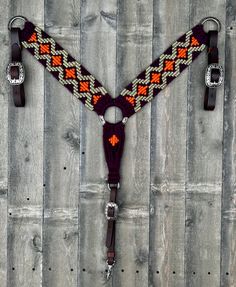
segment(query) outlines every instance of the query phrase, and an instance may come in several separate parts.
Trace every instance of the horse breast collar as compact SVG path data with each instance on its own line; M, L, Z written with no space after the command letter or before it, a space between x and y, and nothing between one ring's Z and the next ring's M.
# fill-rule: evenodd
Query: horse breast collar
M208 65L206 69L205 78L206 90L204 100L204 110L214 110L216 98L216 87L220 86L223 81L223 72L222 68L218 63L218 55L217 40L220 29L220 24L219 20L213 17L204 18L201 22L183 35L170 46L166 51L141 73L122 91L118 97L112 98L103 86L77 61L66 51L49 35L22 16L15 16L9 22L9 29L11 33L11 41L12 61L7 68L7 78L13 89L13 98L15 106L20 107L25 106L25 98L23 85L25 74L21 59L21 49L25 48L65 87L89 109L97 113L103 125L103 141L104 149L108 170L108 177L107 181L110 192L110 201L106 204L105 211L105 215L108 221L106 242L107 252L107 278L109 278L113 267L115 263L115 227L118 211L118 206L116 202L117 192L120 186L120 166L125 138L125 124L129 117L141 110L142 107L150 101L185 69L189 66L196 57L208 46ZM105 112L110 106L115 106L121 109L123 115L123 119L116 123L107 122L104 117ZM203 26L206 21L214 21L217 25L217 30L204 31ZM17 18L24 21L24 29L13 28L12 25Z

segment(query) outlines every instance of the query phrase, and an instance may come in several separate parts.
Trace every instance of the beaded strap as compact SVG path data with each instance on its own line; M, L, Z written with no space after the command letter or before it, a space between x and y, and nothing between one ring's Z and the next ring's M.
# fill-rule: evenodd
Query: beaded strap
M129 105L126 116L130 116L140 110L143 106L149 102L174 79L178 77L183 70L188 67L199 54L206 48L207 40L207 34L203 29L203 25L199 24L194 27L189 31L173 43L166 51L141 73L124 89L122 91L116 100L121 105L125 105L128 101Z
M99 115L104 115L106 109L110 106L117 106L121 108L124 117L129 117L140 110L143 106L149 102L174 79L179 76L182 71L191 64L194 59L206 48L207 42L207 34L203 29L203 24L197 25L177 40L158 58L132 81L121 93L117 98L113 99L102 85L77 61L54 40L54 39L32 23L27 21L24 28L21 33L21 39L23 47L27 49L39 62L43 64L48 71L53 74L55 78L75 96L84 103L87 108L95 111Z
M110 100L111 97L106 90L93 75L92 75L77 61L50 36L31 22L27 21L24 28L21 33L21 45L28 50L52 75L76 97L83 102L84 105L90 110L95 110L99 115L101 112L100 107L103 107L104 103ZM103 99L103 104L101 100L101 99Z

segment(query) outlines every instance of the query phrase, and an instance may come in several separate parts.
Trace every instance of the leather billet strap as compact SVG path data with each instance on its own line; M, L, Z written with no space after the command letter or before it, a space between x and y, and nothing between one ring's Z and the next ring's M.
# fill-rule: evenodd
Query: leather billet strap
M21 33L21 40L22 46L28 50L57 80L69 90L79 99L83 102L88 109L93 110L99 115L103 115L108 107L113 106L119 107L122 111L124 117L129 117L141 109L146 104L150 101L185 69L189 66L196 57L205 49L207 42L207 34L204 30L202 24L198 24L178 39L158 58L132 81L121 93L117 98L113 99L99 82L77 61L67 52L50 36L32 23L27 21Z
M12 27L10 31L11 41L11 55L12 65L9 69L9 75L11 79L12 80L16 79L15 80L19 79L20 75L20 67L22 59L21 52L21 44L19 34L20 36L20 28L14 28ZM14 103L16 107L21 107L25 106L25 98L24 87L23 83L19 84L12 85L13 99Z
M214 64L218 64L219 63L218 50L217 44L218 40L218 31L216 30L209 30L208 33L208 46L207 50L208 54L208 65ZM205 95L204 100L204 109L207 110L214 110L216 101L216 88L214 87L206 87ZM214 82L218 82L219 80L220 74L220 70L218 69L214 69L214 67L211 71L210 76L211 77L210 81Z
M115 262L115 229L116 219L117 215L115 213L119 210L116 210L116 206L117 206L116 202L117 192L118 189L117 186L112 186L110 190L110 201L107 205L106 212L108 222L107 227L106 245L107 249L107 264L109 265L113 265ZM115 203L114 204L114 205L111 204Z

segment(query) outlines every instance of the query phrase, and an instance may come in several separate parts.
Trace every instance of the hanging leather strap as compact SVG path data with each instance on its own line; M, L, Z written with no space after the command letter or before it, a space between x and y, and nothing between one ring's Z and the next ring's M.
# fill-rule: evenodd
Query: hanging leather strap
M117 190L117 184L116 186L112 186L110 189L110 202L107 204L106 209L106 214L108 222L107 227L106 245L107 249L107 264L110 265L114 265L115 261L115 227L118 209L118 207L116 203Z
M10 63L9 69L8 74L9 72L10 81L15 81L19 80L19 78L25 76L23 75L24 71L22 71L23 67L22 65L21 46L19 35L20 35L20 28L11 28L10 32L11 38L11 57L12 63ZM24 87L23 83L19 84L12 84L13 100L16 107L21 107L25 106L25 98Z
M218 31L216 30L212 30L208 31L208 50L207 48L208 56L208 67L212 64L217 64L219 63L218 50L217 44L218 40ZM216 102L216 87L206 87L205 95L204 100L204 109L207 110L214 110ZM209 72L209 77L210 77L209 81L218 83L220 76L220 71L221 70L212 68Z
M105 214L108 221L107 224L106 247L107 247L107 278L109 278L111 274L111 271L115 263L115 232L116 222L118 210L118 206L116 202L118 187L119 189L120 173L120 167L123 151L125 139L125 124L121 121L117 123L110 123L105 121L103 128L103 142L105 157L107 163L108 171L108 186L110 190L110 201L106 205Z

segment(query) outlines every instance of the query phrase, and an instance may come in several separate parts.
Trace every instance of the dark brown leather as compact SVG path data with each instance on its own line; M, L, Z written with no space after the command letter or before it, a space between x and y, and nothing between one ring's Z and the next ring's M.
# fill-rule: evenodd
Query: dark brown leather
M22 61L21 52L21 47L19 35L20 31L20 28L11 28L11 58L12 62L20 62ZM13 94L13 100L16 107L21 107L25 106L25 98L24 87L23 83L19 85L14 85L12 86ZM10 74L12 79L18 79L19 75L19 68L15 66L12 66L10 70Z
M116 220L114 219L110 219L109 221L108 219L107 232L106 242L107 252L107 261L108 265L113 265L115 261L115 228ZM110 196L110 202L112 202L116 203L117 191L117 186L113 186L111 187ZM108 208L108 216L114 216L114 208Z
M218 31L216 30L209 30L208 35L208 65L213 63L217 63L219 62L218 53L218 49L217 45L218 39ZM210 111L214 110L216 102L216 88L212 88L206 87L205 95L204 100L204 109ZM215 81L217 82L219 80L220 74L218 70L213 69L211 75L211 81Z

